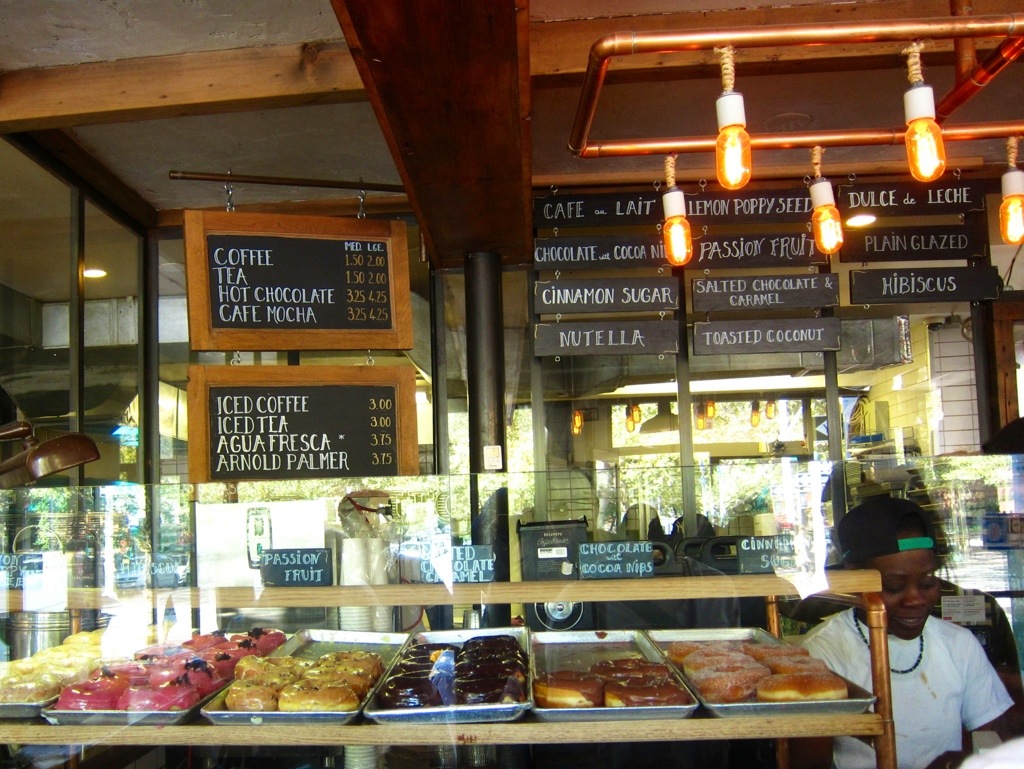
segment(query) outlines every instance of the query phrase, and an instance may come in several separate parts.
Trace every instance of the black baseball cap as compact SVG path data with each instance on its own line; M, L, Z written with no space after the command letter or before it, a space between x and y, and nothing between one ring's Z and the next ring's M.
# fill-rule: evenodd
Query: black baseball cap
M936 532L928 514L916 503L906 499L883 496L871 498L848 511L840 520L837 532L844 563L859 564L876 557L919 549L936 549ZM921 531L920 535L899 537L909 530Z

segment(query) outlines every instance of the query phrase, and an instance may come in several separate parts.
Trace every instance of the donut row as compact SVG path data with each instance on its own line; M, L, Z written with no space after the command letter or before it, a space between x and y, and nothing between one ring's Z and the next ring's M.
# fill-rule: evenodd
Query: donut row
M670 660L680 667L705 700L714 703L735 703L752 701L775 702L846 699L849 695L845 681L831 672L823 662L810 656L805 648L793 645L732 641L674 641L669 644L666 652Z
M468 638L461 646L443 643L421 643L407 647L377 691L377 704L383 708L433 707L454 704L508 704L526 701L527 658L515 636L498 634Z
M692 705L693 700L689 693L674 680L668 666L633 657L624 657L595 663L586 671L560 670L538 676L533 683L535 701L539 707L555 708L626 707L670 705Z
M103 660L86 675L63 686L53 709L61 711L109 710L142 711L183 711L194 707L204 698L228 684L239 661L244 658L266 653L284 641L284 632L255 627L250 633L229 635L225 633L195 634L188 640L179 644L164 644L148 646L136 652L133 659Z
M355 650L335 652L323 655L316 660L304 660L293 657L252 657L240 661L235 670L235 679L225 694L225 706L228 710L251 712L348 712L355 711L383 672L383 660L378 653Z

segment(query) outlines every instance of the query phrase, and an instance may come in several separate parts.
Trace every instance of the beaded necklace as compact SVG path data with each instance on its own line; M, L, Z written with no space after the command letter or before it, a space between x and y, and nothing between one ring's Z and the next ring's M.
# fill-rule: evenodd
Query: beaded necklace
M923 631L919 638L919 651L917 659L911 667L902 670L890 667L890 671L895 674L907 674L912 672L917 669L923 660L924 646L925 645ZM866 645L870 648L869 641L861 627L861 623L855 613L853 616L856 629L858 633Z

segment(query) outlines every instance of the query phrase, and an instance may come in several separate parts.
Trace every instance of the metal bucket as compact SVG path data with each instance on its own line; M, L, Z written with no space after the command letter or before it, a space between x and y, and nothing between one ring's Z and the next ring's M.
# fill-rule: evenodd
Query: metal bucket
M43 612L16 612L9 615L7 621L7 642L10 648L10 659L26 658L43 649L60 645L70 634L70 616L68 612L47 613Z

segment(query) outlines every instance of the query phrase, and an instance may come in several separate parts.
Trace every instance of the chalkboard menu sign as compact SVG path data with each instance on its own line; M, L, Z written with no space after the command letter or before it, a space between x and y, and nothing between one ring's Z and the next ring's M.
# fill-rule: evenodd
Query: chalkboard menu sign
M563 322L554 324L540 323L534 325L534 355L538 357L568 355L673 355L678 352L679 324L675 320L667 321L602 321L590 323Z
M209 211L185 211L185 237L190 341L194 350L406 349L412 348L411 317L405 224L401 222L319 217L267 215Z
M773 274L730 278L693 279L692 284L692 307L697 312L716 311L770 310L775 309L828 307L839 305L838 276L830 274Z
M839 349L841 321L837 318L809 318L805 319L764 319L740 321L718 321L695 323L693 335L693 351L695 355L736 354L753 354L783 352L819 352Z
M790 533L772 536L752 536L739 538L737 544L738 571L742 574L767 574L774 573L776 569L795 569L796 565L794 540Z
M542 238L534 238L534 270L617 269L643 267L670 267L665 255L664 243L661 235L625 234Z
M907 216L938 214L964 214L985 209L985 185L982 181L954 180L931 183L900 182L842 185L834 185L836 204L844 217L860 212L869 212L880 217Z
M269 549L261 552L259 565L262 581L265 586L330 586L334 584L333 566L330 548L297 548L295 549Z
M189 473L192 482L415 475L418 468L418 451L415 418L415 375L412 367L240 366L215 367L189 366Z
M539 230L556 227L617 226L644 224L657 224L665 220L660 195L655 192L635 193L558 195L534 198L533 205L534 227Z
M612 541L608 542L586 542L578 545L578 559L581 579L613 579L652 576L654 572L653 557L653 547L651 541Z
M963 225L940 225L916 227L882 228L847 228L844 234L844 242L839 258L844 262L925 261L964 259L986 257L989 253L988 235L982 219L979 226Z
M534 314L632 312L670 312L679 308L680 282L675 278L657 278L647 279L611 278L613 279L537 281L534 287Z
M780 267L799 267L828 264L828 256L818 250L812 236L804 230L792 233L754 234L735 235L731 234L718 235L704 234L693 240L694 254L690 267L709 269Z
M495 559L493 548L487 545L477 545L473 546L452 546L452 561L453 581L459 583L478 583L494 581L494 563Z
M1002 280L995 267L962 267L958 268L935 268L850 271L850 304L944 302L995 300L1002 289Z

